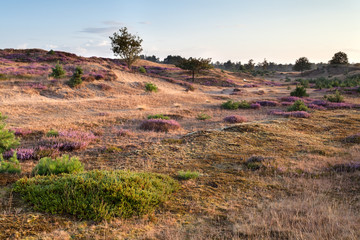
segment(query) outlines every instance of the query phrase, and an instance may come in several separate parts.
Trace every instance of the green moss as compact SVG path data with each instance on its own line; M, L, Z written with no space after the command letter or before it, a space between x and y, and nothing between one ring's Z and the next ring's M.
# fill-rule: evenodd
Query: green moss
M198 178L201 175L197 172L193 171L179 171L178 174L177 178L178 176L178 178L183 180L194 179Z
M211 116L208 115L204 113L201 113L197 115L197 119L200 120L206 120L211 119Z
M54 214L70 214L75 216L80 219L90 219L98 221L115 217L121 217L126 218L135 215L142 215L151 212L161 203L167 200L170 194L177 189L177 182L173 179L165 175L150 173L138 173L127 171L105 171L96 170L92 171L75 174L68 174L45 176L37 176L33 178L23 178L17 181L13 191L20 193L23 199L30 202L36 210L47 212Z
M162 114L157 114L153 115L149 115L148 114L147 119L159 119L170 120L170 118L171 117L165 116Z
M56 130L53 129L49 130L46 134L47 137L55 137L59 136L59 132Z
M69 158L68 154L63 156L55 159L54 160L49 157L47 157L40 159L38 164L36 165L32 171L33 176L34 175L47 175L65 173L73 173L80 172L84 170L84 168L82 164L79 160L79 159L75 157Z
M155 84L151 83L146 83L145 86L146 91L151 92L157 92L158 90L158 88Z

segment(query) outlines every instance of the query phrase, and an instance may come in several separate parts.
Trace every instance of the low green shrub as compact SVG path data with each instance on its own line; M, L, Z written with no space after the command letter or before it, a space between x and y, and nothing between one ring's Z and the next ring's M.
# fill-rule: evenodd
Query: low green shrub
M59 136L59 132L56 130L53 129L49 130L46 134L47 137L58 137Z
M201 113L197 115L197 119L200 120L206 120L211 119L211 116L208 115L204 113Z
M19 142L17 138L15 137L14 132L10 131L9 130L4 127L6 127L6 123L3 121L8 117L2 115L0 111L0 154L6 151L7 150L17 147L19 144Z
M291 105L288 109L288 111L307 111L308 109L308 108L303 101L299 100L296 100L293 105Z
M195 179L199 177L200 175L201 174L195 171L179 171L177 177L180 179L184 180Z
M325 94L324 98L330 102L344 102L344 98L337 89L335 93L335 94L326 96Z
M249 109L251 105L250 104L250 103L245 100L241 100L243 101L239 102L239 104L238 108L245 109Z
M7 160L4 160L2 154L0 154L0 173L20 173L21 171L21 167L17 158L17 153L16 151L12 154L14 155Z
M66 71L63 69L62 65L59 64L59 62L54 66L56 67L52 68L52 73L48 75L51 77L57 78L61 78L65 76L66 75Z
M81 84L82 82L82 77L83 71L81 67L76 67L75 71L74 71L73 75L69 81L68 83L70 87L75 87Z
M165 116L162 114L157 114L153 115L149 115L148 114L147 119L159 119L170 120L170 118L171 117Z
M234 110L238 109L240 104L239 102L235 102L231 100L230 100L226 102L221 105L222 108L225 109Z
M158 90L158 88L155 84L151 83L146 83L145 86L146 91L151 92L157 92Z
M134 215L141 215L152 212L159 204L167 200L170 194L177 189L178 184L175 180L165 175L150 173L138 173L127 171L115 171L93 170L93 171L74 174L68 174L44 176L38 176L31 178L23 178L17 181L13 191L20 193L23 199L29 202L33 205L35 210L47 212L54 214L68 214L73 215L80 219L88 219L99 221L116 217L128 218Z
M306 93L306 88L303 86L296 86L296 89L290 93L291 96L302 97L307 97L310 95Z
M144 74L147 73L146 69L144 67L140 67L139 70L139 72Z
M75 173L80 172L84 170L83 164L80 162L78 158L74 157L69 158L69 155L64 155L61 157L57 157L57 158L53 160L52 158L48 157L43 158L39 160L38 164L33 168L32 173L34 175L49 175L53 174L70 173Z

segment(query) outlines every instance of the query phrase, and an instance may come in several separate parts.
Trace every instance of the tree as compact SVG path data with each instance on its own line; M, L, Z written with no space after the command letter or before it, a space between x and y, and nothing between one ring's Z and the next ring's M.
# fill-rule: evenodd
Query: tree
M72 77L69 81L70 88L71 87L76 87L76 86L81 84L82 82L82 77L81 79L83 72L83 71L81 67L76 67L75 72L74 72Z
M182 69L191 71L192 73L192 78L193 82L195 78L195 73L199 73L201 71L199 70L204 70L213 68L214 67L210 64L211 60L212 59L208 59L198 58L200 59L190 57L189 59L184 59L177 64L176 66Z
M254 70L255 66L255 63L253 61L255 60L251 59L250 59L247 64L244 65L246 69L250 71Z
M115 32L112 37L110 35L109 39L110 38L112 42L112 50L114 53L114 55L124 59L127 64L129 69L131 69L131 65L139 58L139 54L141 53L142 49L141 44L143 40L136 36L129 33L126 27L122 27L124 28L119 29L119 33Z
M7 150L14 148L19 145L19 143L15 136L13 132L10 132L6 129L5 128L6 125L4 121L7 118L4 116L2 116L1 112L0 115L0 157L2 156L1 154Z
M348 64L349 62L348 63L348 58L346 53L340 51L340 52L335 53L332 59L332 60L329 61L329 64Z
M176 56L169 55L162 61L166 64L172 64L176 65L178 64L186 58L184 58L178 55Z
M301 73L306 70L310 70L311 68L311 64L307 58L306 57L302 57L298 59L297 59L294 66L293 65L293 70L297 71L301 71Z

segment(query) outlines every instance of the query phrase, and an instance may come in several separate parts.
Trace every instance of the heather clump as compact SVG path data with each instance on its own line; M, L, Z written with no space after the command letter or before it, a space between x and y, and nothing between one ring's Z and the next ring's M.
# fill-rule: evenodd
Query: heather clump
M177 121L173 120L155 119L150 119L142 122L140 126L140 129L148 131L164 132L168 132L173 130L177 130L181 128L180 124Z
M232 116L228 116L223 119L225 122L232 123L241 123L246 122L246 118L242 116L236 115L230 115Z

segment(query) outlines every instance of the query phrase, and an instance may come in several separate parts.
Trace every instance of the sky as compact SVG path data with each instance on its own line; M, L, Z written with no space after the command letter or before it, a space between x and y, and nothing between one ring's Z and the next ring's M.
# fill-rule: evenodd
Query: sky
M157 55L161 60L169 55L180 55L184 57L200 57L222 62L229 60L244 63L251 59L261 63L265 58L269 61L279 63L294 63L299 57L306 57L312 62L328 62L336 52L341 51L347 53L350 62L360 62L360 0L354 0L246 0L89 0L0 0L0 49L11 48L39 48L47 50L51 49L71 52L82 56L115 57L112 52L109 36L123 27L127 27L129 32L142 38L143 55Z

